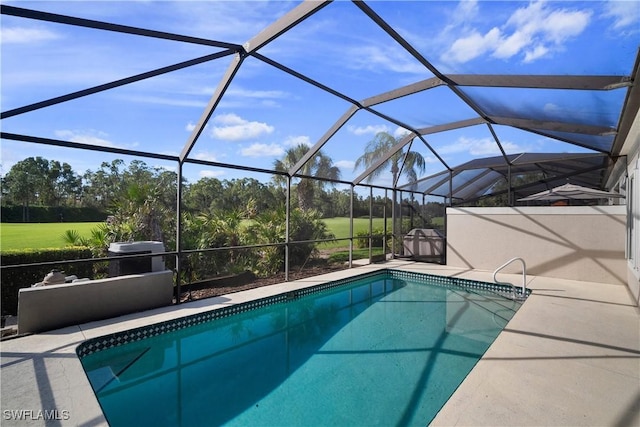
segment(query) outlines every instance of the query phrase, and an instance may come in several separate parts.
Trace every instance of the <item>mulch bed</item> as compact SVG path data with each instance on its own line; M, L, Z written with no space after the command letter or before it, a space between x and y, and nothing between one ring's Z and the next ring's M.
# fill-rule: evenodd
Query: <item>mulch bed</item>
M183 292L181 296L181 302L193 301L232 293L246 290L285 282L285 274L283 272L267 278L256 278L249 283L238 285L227 286L221 285L212 285L207 288L194 290L190 292ZM317 266L308 267L300 271L289 271L289 281L297 280L305 278L345 269L346 267L340 264L329 264Z

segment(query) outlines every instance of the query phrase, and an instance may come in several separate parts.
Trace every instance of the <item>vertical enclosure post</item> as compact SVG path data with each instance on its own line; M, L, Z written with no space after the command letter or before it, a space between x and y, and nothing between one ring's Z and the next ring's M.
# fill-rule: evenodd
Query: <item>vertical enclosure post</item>
M181 237L182 233L182 216L181 212L182 188L182 174L183 162L178 161L177 173L176 198L177 196L176 205L176 253L175 257L176 269L175 267L176 275L176 281L175 292L176 304L180 304L181 290L181 277L182 267L181 263L182 251Z
M448 206L451 207L453 206L453 182L452 184L453 176L453 171L449 169L449 202ZM443 250L444 254L444 262L446 265L447 255L447 235L445 232L445 238ZM447 216L446 213L446 206L445 208L445 221Z
M289 245L290 223L290 208L291 186L291 176L287 176L286 196L286 200L285 237L285 281L289 281Z
M396 220L398 224L397 227L397 240L398 256L405 256L404 250L402 236L404 232L403 229L403 219L404 215L403 210L403 191L401 190L397 192L398 200L397 207L398 211L398 215L396 216Z
M373 215L372 217L373 211L373 187L370 187L369 200L369 241L368 239L369 245L369 260L370 264L373 256L373 236L372 238L373 230Z
M397 227L396 223L397 211L396 213L397 207L397 191L394 187L392 190L392 246L391 250L392 252L392 256L395 260L397 254L396 253L396 241Z
M350 220L349 243L349 268L352 268L353 264L353 226L354 204L354 186L355 185L351 184L350 189Z
M388 232L387 225L387 212L386 208L388 199L388 191L389 190L385 189L384 201L383 206L383 219L384 223L383 226L383 250L384 258L386 261L387 249L387 236Z
M447 228L447 198L445 195L443 198L444 213L443 222L444 231L443 254L442 261L445 265L446 263L447 239L447 233L448 235Z

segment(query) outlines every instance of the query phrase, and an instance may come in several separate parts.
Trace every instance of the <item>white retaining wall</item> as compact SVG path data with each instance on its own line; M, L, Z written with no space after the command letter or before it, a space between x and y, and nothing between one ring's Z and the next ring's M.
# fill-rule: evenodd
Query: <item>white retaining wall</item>
M492 271L513 257L522 257L527 262L527 274L603 283L627 284L627 278L625 254L626 206L552 206L551 207L447 208L447 265L458 267L488 270ZM520 263L514 263L503 272L521 272Z
M122 315L168 305L172 303L173 293L173 273L170 269L158 272L152 272L71 283L19 289L18 305L18 333L40 332Z

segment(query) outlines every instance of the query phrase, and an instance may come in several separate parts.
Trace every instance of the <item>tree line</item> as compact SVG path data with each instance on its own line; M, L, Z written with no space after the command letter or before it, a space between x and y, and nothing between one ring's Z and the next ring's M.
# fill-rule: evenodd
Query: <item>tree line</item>
M140 204L145 198L150 197L168 207L176 207L177 173L161 168L151 167L141 160L133 160L128 165L121 159L102 163L97 170L88 170L82 174L77 173L69 163L57 161L39 157L30 157L16 163L2 179L1 202L3 206L23 206L24 220L28 222L28 211L30 206L95 208L113 214L128 203ZM285 203L285 177L275 174L265 183L252 178L221 180L214 178L203 178L192 184L183 181L182 208L188 212L213 212L227 210L232 207L244 206L250 199L258 211L280 207ZM315 209L323 217L350 216L351 197L349 189L338 190L330 182L340 180L340 169L333 164L332 159L319 151L305 163L299 173L306 176L318 176L328 180L296 178L292 186L292 205L303 210ZM416 152L399 150L367 178L368 182L389 169L395 181L400 173L413 180L425 169L425 160ZM356 160L356 167L366 168L375 163L399 141L387 132L380 132L370 141L361 157ZM287 150L283 158L274 162L274 170L282 172L288 170L307 154L309 147L302 144ZM369 198L355 193L353 203L353 213L355 217L369 215ZM376 196L373 201L373 216L382 217L385 207L390 208L390 202L384 197ZM400 167L402 158L405 163Z
M177 173L168 170L147 165L144 161L134 160L127 164L121 159L102 163L97 170L88 170L82 174L77 173L69 163L37 157L30 157L16 163L2 179L2 206L23 206L24 220L28 221L28 207L77 207L98 209L112 215L129 202L139 202L149 197L169 208L175 208L177 204ZM271 181L265 183L253 178L223 179L205 177L192 184L183 182L183 192L182 209L188 212L213 212L227 210L232 207L243 206L251 199L257 211L269 210L284 205L286 197L284 183L280 176L275 175ZM307 209L315 208L324 217L350 216L350 191L333 188L324 181L305 179L292 186L292 206ZM354 194L354 216L364 216L369 214L369 198ZM374 197L374 216L382 216L383 197Z

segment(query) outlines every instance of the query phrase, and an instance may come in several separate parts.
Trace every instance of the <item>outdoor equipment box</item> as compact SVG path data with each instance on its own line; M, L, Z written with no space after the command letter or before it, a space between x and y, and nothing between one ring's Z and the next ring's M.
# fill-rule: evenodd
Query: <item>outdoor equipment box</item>
M163 258L160 256L154 257L127 258L119 260L109 260L108 276L113 277L126 275L160 271L165 269ZM139 241L137 242L121 242L111 243L108 250L108 257L114 257L128 255L136 255L158 253L164 252L164 246L162 242L152 241Z

